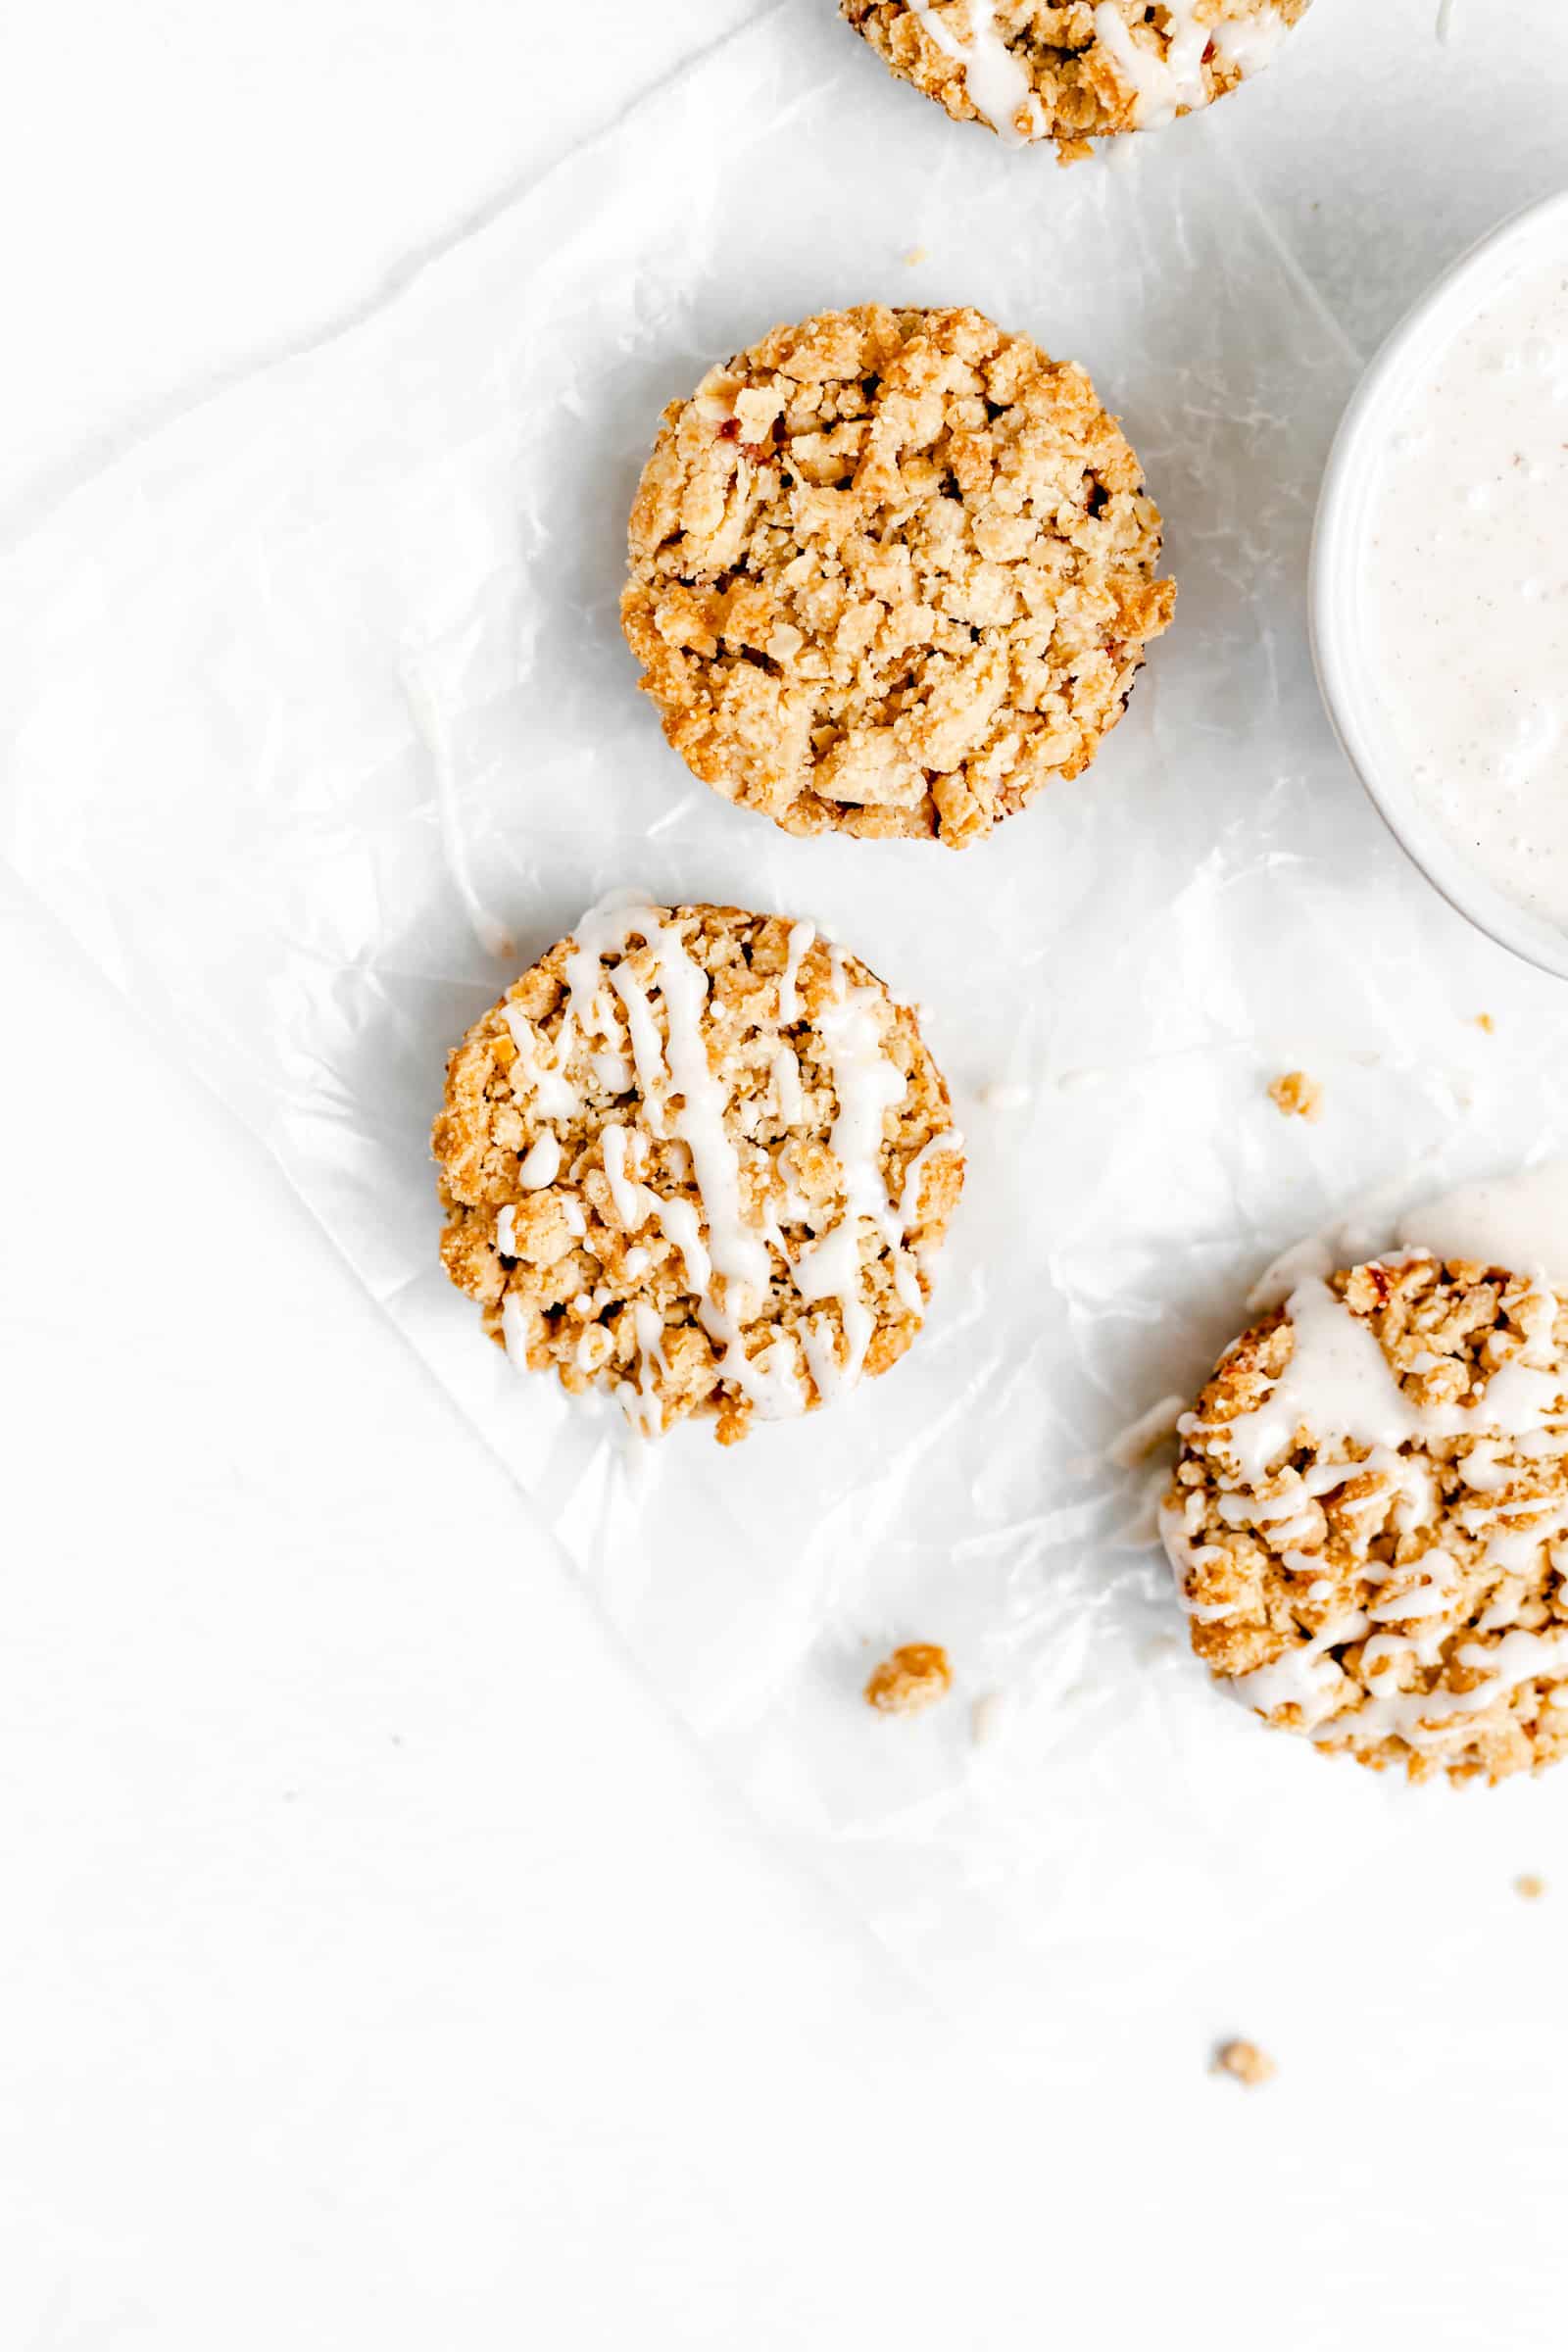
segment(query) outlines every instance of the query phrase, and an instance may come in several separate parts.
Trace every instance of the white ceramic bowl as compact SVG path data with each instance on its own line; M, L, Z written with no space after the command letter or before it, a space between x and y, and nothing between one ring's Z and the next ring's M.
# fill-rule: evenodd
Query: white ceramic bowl
M1323 698L1343 748L1391 832L1428 880L1472 923L1522 958L1568 979L1568 933L1510 900L1485 879L1415 804L1396 750L1380 717L1364 615L1362 551L1381 456L1408 396L1438 353L1510 266L1533 248L1568 250L1567 190L1509 220L1471 250L1423 296L1374 358L1346 410L1324 474L1312 545L1309 609L1313 655Z

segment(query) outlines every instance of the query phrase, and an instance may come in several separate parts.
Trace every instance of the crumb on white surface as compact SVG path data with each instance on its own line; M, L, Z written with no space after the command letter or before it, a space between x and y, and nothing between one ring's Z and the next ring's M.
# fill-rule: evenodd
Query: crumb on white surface
M1228 2076L1250 2088L1261 2087L1274 2078L1278 2070L1274 2061L1254 2043L1247 2039L1233 2038L1222 2043L1215 2051L1210 2071Z
M917 1642L900 1645L874 1667L863 1688L864 1702L879 1712L901 1714L917 1713L945 1698L954 1679L945 1649L938 1643Z
M1474 1025L1490 1036L1495 1032L1495 1023L1493 1015L1487 1012L1482 1012L1474 1016Z
M928 258L927 249L919 245L906 250L902 258L906 267L914 267L922 263Z
M1323 1090L1319 1083L1299 1069L1278 1076L1268 1087L1269 1097L1283 1115L1299 1117L1308 1121L1316 1121L1322 1115Z
M1544 1877L1534 1873L1524 1873L1515 1877L1513 1884L1515 1892L1522 1898L1533 1901L1542 1898L1546 1892L1546 1882Z

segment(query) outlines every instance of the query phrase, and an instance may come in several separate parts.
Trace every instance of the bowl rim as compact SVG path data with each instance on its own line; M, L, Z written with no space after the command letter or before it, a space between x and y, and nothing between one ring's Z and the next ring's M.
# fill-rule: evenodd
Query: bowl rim
M1467 249L1425 289L1386 338L1363 371L1342 415L1322 476L1308 560L1308 626L1312 660L1325 709L1342 749L1387 830L1427 882L1467 921L1516 956L1556 977L1568 979L1568 932L1522 906L1467 867L1460 854L1421 812L1368 721L1368 702L1355 650L1353 579L1360 545L1357 531L1382 445L1383 409L1407 368L1458 321L1475 281L1499 272L1516 250L1527 247L1559 219L1568 224L1568 187L1511 213Z

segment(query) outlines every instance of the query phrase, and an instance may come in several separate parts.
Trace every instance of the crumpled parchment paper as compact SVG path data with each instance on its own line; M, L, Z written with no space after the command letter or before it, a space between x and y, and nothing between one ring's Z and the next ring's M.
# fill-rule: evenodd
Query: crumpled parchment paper
M1428 274L1499 214L1553 185L1568 78L1555 0L1516 0L1540 35L1521 57L1438 46L1431 0L1322 0L1271 74L1208 116L1070 172L945 122L809 0L789 0L542 179L367 322L212 401L69 497L0 567L5 851L30 885L262 1141L519 1484L519 1576L565 1558L759 1814L951 1998L1005 2007L1040 2034L1044 1961L1055 2016L1135 1996L1274 1906L1301 1905L1387 1838L1446 1839L1446 1806L1568 1803L1568 1788L1463 1800L1384 1785L1251 1725L1195 1668L1150 1523L1160 1469L1114 1467L1105 1447L1152 1401L1201 1378L1268 1256L1373 1186L1424 1192L1568 1139L1568 994L1472 934L1400 859L1337 754L1316 699L1304 634L1304 565L1321 461L1361 360ZM1180 609L1098 764L972 852L789 840L697 785L663 745L615 624L626 509L662 402L777 320L863 299L971 302L1085 365L1125 423L1164 513ZM591 899L616 886L808 914L921 1006L969 1138L970 1178L926 1332L901 1367L839 1409L721 1451L702 1430L639 1450L617 1420L513 1373L439 1271L427 1135L449 1044ZM878 1719L858 1696L874 1659L911 1638L948 1645L956 1693L920 1719ZM1322 1124L1282 1119L1265 1085L1299 1066L1325 1087Z

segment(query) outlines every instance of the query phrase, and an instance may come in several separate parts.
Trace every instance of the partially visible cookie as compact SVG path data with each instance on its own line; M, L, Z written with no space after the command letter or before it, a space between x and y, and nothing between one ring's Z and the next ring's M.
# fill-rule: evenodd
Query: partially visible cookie
M1054 139L1062 162L1080 160L1094 138L1162 127L1179 115L1201 109L1267 65L1310 0L840 0L841 15L877 50L894 74L937 100L956 121L980 121L1011 146Z
M964 1159L947 1090L914 1018L864 966L803 923L727 908L611 902L591 912L475 1023L450 1057L444 1104L431 1137L447 1219L440 1250L450 1278L483 1307L485 1327L522 1368L554 1371L568 1392L606 1391L650 1438L689 1416L710 1417L721 1444L744 1438L757 1420L804 1414L896 1363L921 1326L933 1261L961 1190Z
M866 306L781 327L708 375L691 398L668 405L631 513L622 624L669 741L703 782L793 833L929 838L959 848L982 838L1053 780L1079 775L1123 711L1147 643L1170 622L1175 584L1156 579L1161 524L1136 457L1081 368L1054 361L1026 336L1005 334L975 310L897 310Z
M1373 1767L1494 1781L1555 1761L1568 1746L1568 1305L1543 1279L1414 1251L1305 1282L1232 1345L1180 1428L1184 1446L1161 1524L1188 1612L1193 1648L1218 1679L1270 1722Z

